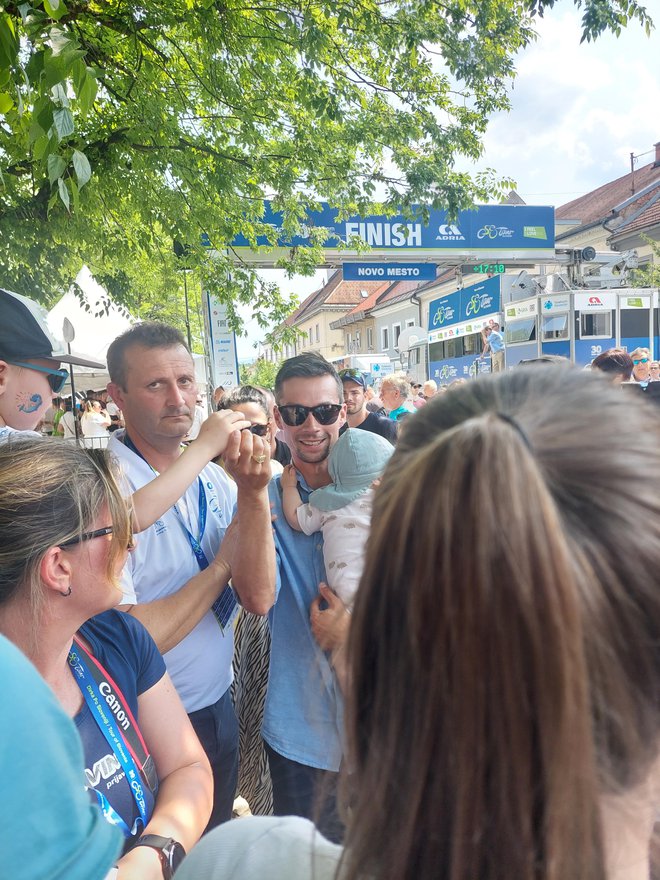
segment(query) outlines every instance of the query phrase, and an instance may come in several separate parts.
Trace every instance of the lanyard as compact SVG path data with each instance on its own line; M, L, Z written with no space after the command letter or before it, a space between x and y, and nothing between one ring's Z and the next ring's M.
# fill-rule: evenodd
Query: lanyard
M139 814L131 829L109 803L104 795L94 789L97 799L106 819L113 824L118 825L126 838L133 836L145 828L149 820L147 805L142 780L135 761L128 748L126 740L119 732L119 725L128 730L133 722L121 708L113 718L118 701L109 684L105 681L106 695L102 697L103 686L98 687L81 653L72 646L68 661L75 679L100 730L123 768Z
M205 531L208 508L203 480L200 474L198 478L198 514L199 534L196 539L188 527L177 505L172 507L188 539L189 544L198 564L200 571L204 571L210 564L201 544ZM234 593L231 587L227 585L211 607L223 634L228 627L232 626L240 610ZM154 474L159 475L135 446L126 432L124 438L124 444L144 461L150 467Z
M198 475L198 512L199 534L197 538L192 534L185 521L176 503L173 508L181 525L185 532L200 569L202 571L208 567L209 563L201 544L205 531L207 512L207 502L202 478Z

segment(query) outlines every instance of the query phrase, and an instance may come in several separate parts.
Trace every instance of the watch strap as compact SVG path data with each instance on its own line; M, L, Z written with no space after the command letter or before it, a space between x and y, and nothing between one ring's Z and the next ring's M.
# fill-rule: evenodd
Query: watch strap
M134 847L145 846L155 849L159 852L164 880L169 880L173 877L174 868L172 864L172 854L176 848L180 853L180 859L186 854L183 846L172 838L154 834L147 834L140 837Z

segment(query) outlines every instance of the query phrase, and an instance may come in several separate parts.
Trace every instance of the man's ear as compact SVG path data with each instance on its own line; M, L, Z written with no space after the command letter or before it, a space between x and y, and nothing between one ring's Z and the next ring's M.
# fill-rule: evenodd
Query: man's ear
M120 385L114 382L109 382L105 388L115 404L121 409L123 408L124 397L124 393Z
M41 579L45 589L51 593L58 593L64 596L69 595L73 569L71 561L65 551L60 546L55 546L48 549L41 561L39 570Z
M6 389L6 386L8 378L8 364L5 360L0 360L0 395L2 395Z
M273 410L273 414L276 424L279 429L284 429L285 426L280 414L279 409L277 405L275 405Z

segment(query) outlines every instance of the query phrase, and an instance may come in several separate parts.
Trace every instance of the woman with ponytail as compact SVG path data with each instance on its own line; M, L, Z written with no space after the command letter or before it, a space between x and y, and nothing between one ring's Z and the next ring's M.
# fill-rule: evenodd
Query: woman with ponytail
M343 849L327 842L304 819L244 819L218 830L203 841L183 865L179 878L303 880L648 880L650 841L659 798L660 684L660 417L654 407L619 394L602 376L551 365L489 377L432 400L406 424L376 494L366 565L353 612L349 647L350 687L347 702L347 755L344 787L347 833Z

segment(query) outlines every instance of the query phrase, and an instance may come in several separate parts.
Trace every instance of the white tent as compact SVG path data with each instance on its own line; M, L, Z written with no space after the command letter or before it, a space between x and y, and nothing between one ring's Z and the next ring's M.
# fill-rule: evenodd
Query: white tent
M107 293L93 278L88 268L84 265L75 280L83 292L89 312L75 293L70 291L63 296L48 314L48 325L51 332L59 339L63 338L63 324L65 317L70 321L75 331L75 339L71 349L101 362L106 362L107 349L112 341L137 321L111 302L106 313ZM76 391L102 390L110 380L107 370L73 366ZM194 354L196 380L200 389L205 389L207 384L206 367L206 357ZM63 394L70 394L70 387L68 383Z
M75 340L72 344L72 350L83 352L91 358L105 363L108 346L113 340L136 322L111 302L107 314L105 308L108 297L107 293L93 278L88 268L84 266L75 280L84 293L84 303L88 306L89 312L74 292L70 291L63 296L48 314L48 325L52 333L59 338L63 337L63 323L65 318L70 321L75 331ZM88 389L100 390L109 382L108 370L74 366L74 378L77 390L84 391Z

